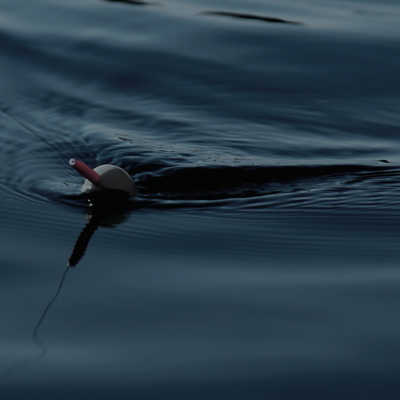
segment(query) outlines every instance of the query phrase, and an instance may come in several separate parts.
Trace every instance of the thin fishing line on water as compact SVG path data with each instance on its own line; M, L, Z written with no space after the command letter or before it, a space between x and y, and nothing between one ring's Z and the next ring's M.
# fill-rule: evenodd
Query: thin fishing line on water
M40 135L27 125L5 110L3 106L0 106L0 110L3 114L14 122L26 132L30 133L31 134L51 148L53 150L64 158L68 160L69 160L69 156L65 154L54 145L48 141L42 136Z
M70 268L69 264L63 274L57 290L55 294L45 308L40 317L36 325L32 335L32 341L40 351L40 353L34 356L28 358L16 364L4 371L0 373L0 381L4 380L19 370L20 370L31 364L40 360L44 357L47 352L47 346L44 341L40 339L38 333L39 329L52 305L53 305L60 293L64 283L65 279Z

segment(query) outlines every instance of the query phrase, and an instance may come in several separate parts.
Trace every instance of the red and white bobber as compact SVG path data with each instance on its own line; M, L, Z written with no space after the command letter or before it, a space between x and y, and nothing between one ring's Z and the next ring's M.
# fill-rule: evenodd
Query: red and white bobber
M81 192L90 195L113 193L123 193L132 196L137 196L137 187L132 177L123 169L115 165L109 164L104 164L92 169L84 163L71 157L69 164L85 178L84 184L81 188Z

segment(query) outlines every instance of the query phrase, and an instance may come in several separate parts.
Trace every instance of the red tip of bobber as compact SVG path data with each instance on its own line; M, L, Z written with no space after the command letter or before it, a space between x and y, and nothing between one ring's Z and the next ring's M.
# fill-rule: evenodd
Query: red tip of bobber
M95 184L99 181L100 177L100 175L84 163L80 161L73 158L72 157L69 161L69 165L71 166L84 177L94 184Z

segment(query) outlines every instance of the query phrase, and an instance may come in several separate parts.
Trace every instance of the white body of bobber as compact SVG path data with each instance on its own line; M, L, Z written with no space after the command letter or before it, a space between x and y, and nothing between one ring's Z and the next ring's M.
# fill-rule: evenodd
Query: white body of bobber
M92 195L110 192L122 192L127 194L130 196L137 196L137 187L132 177L123 169L115 165L109 164L104 164L92 169L82 162L75 159L71 159L69 164L82 175L86 178L82 187L81 188L81 192L89 195Z

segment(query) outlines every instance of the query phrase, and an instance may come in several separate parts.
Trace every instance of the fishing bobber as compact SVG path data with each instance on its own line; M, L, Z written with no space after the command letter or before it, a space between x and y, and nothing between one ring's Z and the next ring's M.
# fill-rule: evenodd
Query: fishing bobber
M137 190L136 185L132 177L123 169L115 165L109 164L104 164L92 169L84 163L71 157L69 164L85 178L84 184L81 188L81 192L89 195L104 194L115 194L122 193L132 196L137 196Z

